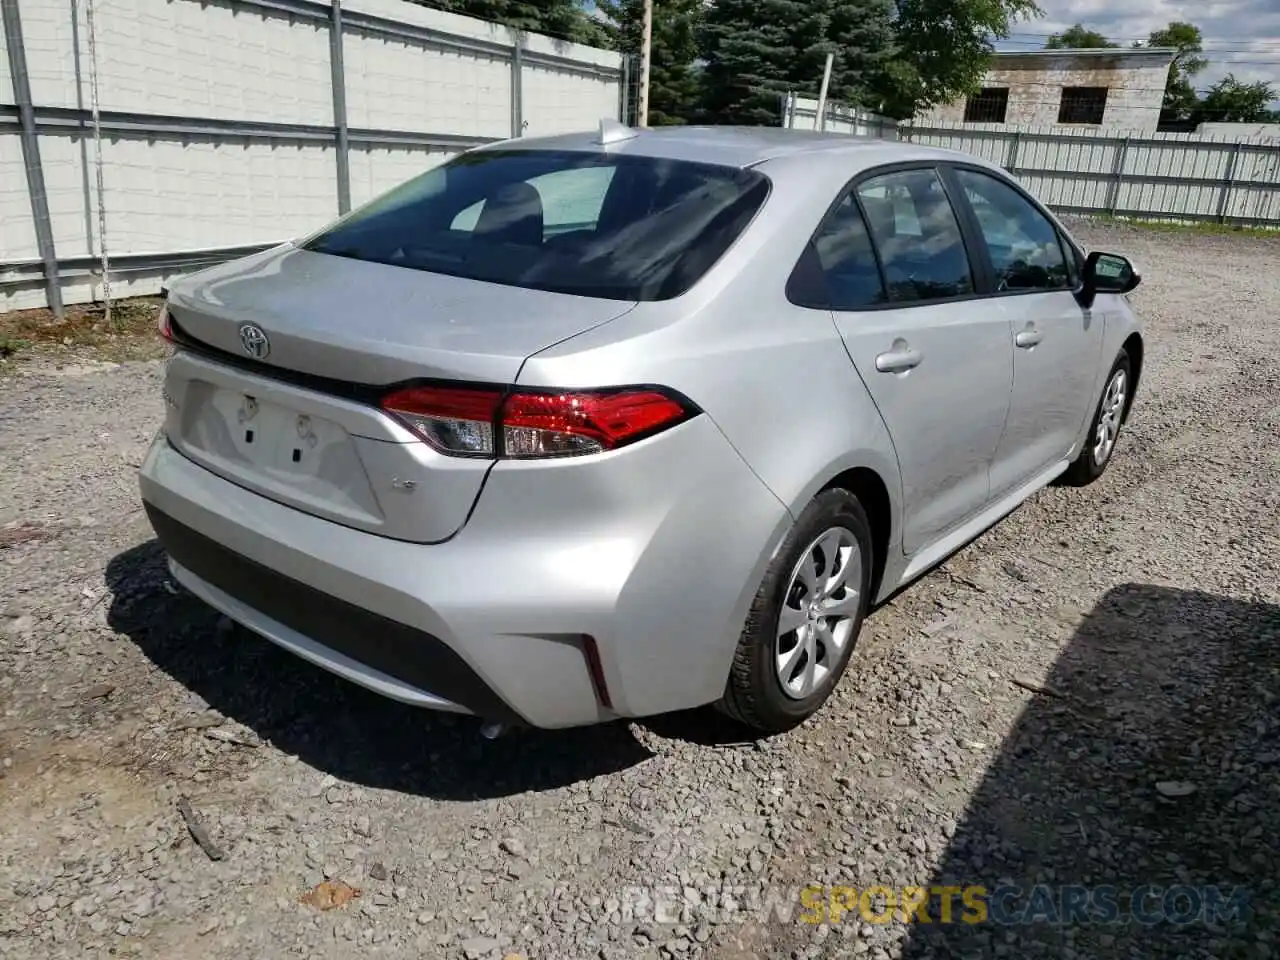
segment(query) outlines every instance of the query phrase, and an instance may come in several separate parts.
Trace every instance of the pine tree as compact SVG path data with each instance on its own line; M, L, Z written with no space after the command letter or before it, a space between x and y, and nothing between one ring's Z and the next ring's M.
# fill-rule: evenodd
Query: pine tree
M706 121L720 124L776 125L780 122L782 97L795 86L795 77L805 71L797 41L813 40L813 20L816 8L829 5L826 0L811 4L802 0L715 0L706 13L699 41L706 64L704 72L704 111ZM808 60L814 55L816 43L810 43L805 53ZM807 85L814 83L811 75Z
M693 63L697 55L697 31L703 8L702 0L656 0L653 15L648 123L653 126L685 123L694 116L698 108L700 89ZM643 24L643 0L598 0L597 6L608 19L605 29L613 48L624 54L639 58Z
M875 91L882 87L887 70L897 54L897 45L893 26L894 0L834 0L829 35L835 54L830 92L831 99L837 102L878 111L881 107L879 95Z
M827 52L834 53L832 79L828 94L830 100L864 108L879 106L874 90L883 86L883 75L895 52L892 22L894 0L716 0L706 15L702 52L706 60L706 107L713 122L772 125L779 123L782 97L789 90L811 98L818 94Z

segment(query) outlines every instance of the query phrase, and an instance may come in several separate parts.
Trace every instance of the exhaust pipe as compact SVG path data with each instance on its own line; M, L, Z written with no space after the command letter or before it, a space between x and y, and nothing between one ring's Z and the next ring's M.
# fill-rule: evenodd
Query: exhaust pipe
M496 739L506 732L508 725L498 722L489 722L481 724L480 733L483 738L491 741Z

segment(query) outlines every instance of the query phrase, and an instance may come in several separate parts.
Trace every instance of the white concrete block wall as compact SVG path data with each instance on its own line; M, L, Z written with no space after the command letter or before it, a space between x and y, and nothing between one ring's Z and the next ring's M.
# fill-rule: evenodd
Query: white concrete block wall
M347 25L344 48L348 118L350 126L505 138L513 135L511 102L512 74L510 54L505 50L493 54L439 49L414 39L385 37ZM602 116L619 117L619 80L551 66L527 58L522 73L524 134L530 136L593 128ZM393 0L347 0L342 9L509 48L516 37L504 27ZM527 35L520 39L527 52L565 58L585 66L620 71L622 58L616 53L536 35Z
M505 45L511 44L511 33L506 27L490 22L445 12L397 0L344 0L342 7L343 11L371 16L387 22L405 24L460 37Z
M332 99L329 82L329 44L327 25L254 8L232 6L224 0L95 0L99 109L172 116L332 125ZM73 32L70 4L25 0L21 6L34 104L52 107L88 107L91 102L88 33L85 4L77 3L78 25Z
M3 20L0 20L0 104L13 104L15 101L7 55L7 44Z
M353 208L364 204L390 189L423 173L455 155L456 151L415 147L367 147L353 146L350 153L351 199Z
M222 0L95 0L99 103L102 111L229 123L273 123L333 127L329 21ZM146 131L103 133L107 244L116 263L132 254L164 254L271 243L312 232L337 216L336 159L334 145L316 141L269 141L243 135ZM349 128L494 139L512 135L512 33L503 27L394 0L345 0L344 60ZM520 39L529 59L524 62L522 110L529 134L594 128L602 116L618 117L621 57L615 53L528 34ZM62 0L19 0L36 116L42 108L89 109L90 62L85 4ZM84 135L45 130L39 136L54 239L59 259L98 256L98 215L93 143ZM0 132L0 310L45 304L19 135ZM352 204L358 205L452 156L459 148L356 144L349 154ZM116 292L155 293L172 268L132 268L112 280ZM480 50L459 50L425 36L389 37L378 30L400 24L479 42ZM74 268L63 281L66 303L97 297L100 280ZM7 61L0 42L0 104L15 104ZM570 59L578 70L538 62L538 55ZM378 18L361 27L361 16Z
M335 215L337 190L333 148L320 144L195 140L189 141L120 139L103 142L108 251L113 254L149 254L212 249L278 241L318 227ZM78 141L70 137L41 137L55 246L62 257L97 253L97 245L88 245L88 231L97 234L97 198L95 177L90 177L87 191L81 173Z
M24 161L19 134L0 133L0 264L9 261L38 257L38 251L26 181ZM4 268L0 267L0 278Z
M503 139L511 135L511 108L512 70L509 60L458 50L424 50L422 45L410 40L368 34L356 29L346 28L344 48L344 67L346 75L348 125L355 128L455 134Z
M619 92L616 84L606 84L597 78L568 70L539 64L525 64L523 79L525 136L540 136L587 130L597 127L602 117L617 118L619 114ZM537 103L536 111L529 107Z
M75 63L71 4L41 1L20 0L19 7L29 80L34 103L51 106L76 106L74 75ZM10 90L8 103L14 103L13 95Z

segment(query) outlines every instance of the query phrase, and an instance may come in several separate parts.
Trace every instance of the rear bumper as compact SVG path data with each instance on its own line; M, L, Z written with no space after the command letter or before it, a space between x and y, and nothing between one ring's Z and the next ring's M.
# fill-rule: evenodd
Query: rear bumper
M160 435L150 449L139 476L144 505L177 579L212 606L282 647L368 688L411 704L543 727L564 727L664 712L709 702L721 696L738 635L770 554L790 523L784 507L746 467L707 417L590 463L502 462L494 468L470 520L451 541L428 545L397 541L323 520L243 489L185 458ZM609 705L605 706L589 665L583 637L593 637Z
M494 720L518 720L509 706L444 642L429 634L328 595L236 553L147 503L145 509L157 537L169 556L171 569L178 581L214 607L297 654L396 699L438 709L466 711Z

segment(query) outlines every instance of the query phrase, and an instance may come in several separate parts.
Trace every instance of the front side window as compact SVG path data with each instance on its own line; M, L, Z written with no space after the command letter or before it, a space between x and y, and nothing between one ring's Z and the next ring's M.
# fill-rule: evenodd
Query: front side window
M769 180L754 170L657 158L568 151L485 150L462 154L381 196L305 244L311 251L508 285L616 300L662 300L684 293L708 271L748 225L769 194Z
M976 216L994 269L996 288L1000 292L1067 289L1072 285L1071 273L1056 227L1015 189L995 176L961 168L956 175Z
M937 172L932 169L914 169L889 173L865 181L857 187L858 200L866 214L869 228L881 261L887 298L891 302L931 301L968 295L974 292L973 277L957 218Z

